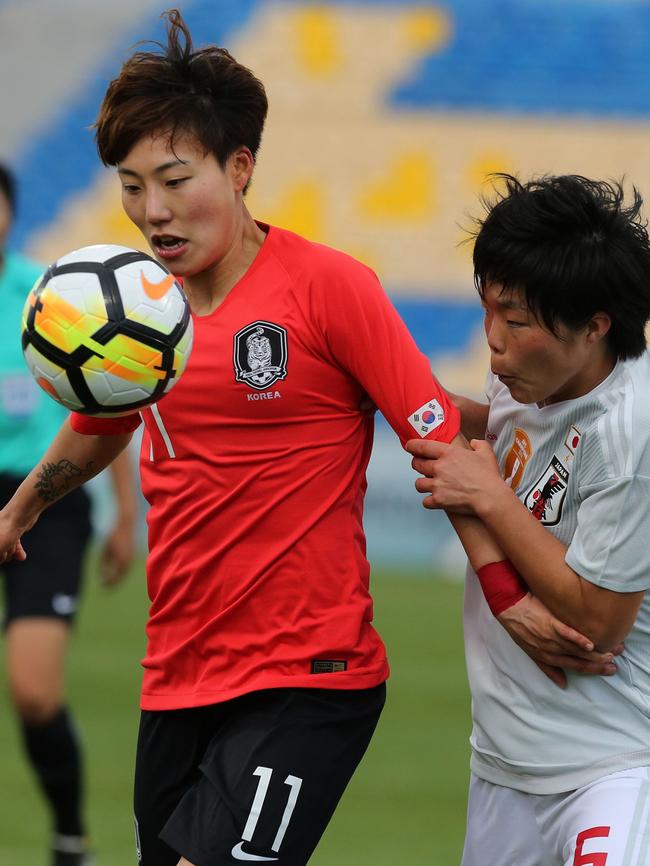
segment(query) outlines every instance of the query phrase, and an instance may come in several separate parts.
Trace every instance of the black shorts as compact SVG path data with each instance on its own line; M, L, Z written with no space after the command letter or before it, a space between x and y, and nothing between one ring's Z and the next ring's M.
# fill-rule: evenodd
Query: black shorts
M308 862L371 738L384 705L385 685L359 691L290 688L265 690L212 706L168 711L142 711L136 762L135 793L136 842L141 866L175 866L182 855L196 866L231 866L241 861L279 861L279 866L303 866Z
M24 562L11 561L1 567L4 577L5 599L4 623L5 627L13 620L24 617L46 617L71 621L74 617L81 589L84 558L91 535L90 500L84 489L76 489L45 510L33 528L23 536L22 541L28 557ZM21 478L0 473L0 502L3 506L11 497L21 482Z

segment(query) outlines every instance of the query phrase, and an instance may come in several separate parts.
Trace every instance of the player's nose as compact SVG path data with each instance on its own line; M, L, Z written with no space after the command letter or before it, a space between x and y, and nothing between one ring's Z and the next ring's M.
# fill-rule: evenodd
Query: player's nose
M164 197L155 191L147 193L145 205L145 216L147 221L151 224L157 225L171 220L172 216L171 210L166 203Z
M491 352L494 354L502 355L505 351L505 340L503 330L497 321L493 319L490 323L489 327L486 327L486 339Z

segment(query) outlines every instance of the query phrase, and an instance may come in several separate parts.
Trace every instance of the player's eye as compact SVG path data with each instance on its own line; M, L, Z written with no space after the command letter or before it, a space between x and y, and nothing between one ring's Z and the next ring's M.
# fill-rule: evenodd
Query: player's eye
M166 181L166 186L173 188L176 188L184 183L188 178L184 177L179 178L171 178Z
M129 194L133 194L138 192L140 188L134 184L123 184L122 186L123 192Z
M507 325L513 328L517 328L526 327L528 323L526 322L519 321L507 319Z

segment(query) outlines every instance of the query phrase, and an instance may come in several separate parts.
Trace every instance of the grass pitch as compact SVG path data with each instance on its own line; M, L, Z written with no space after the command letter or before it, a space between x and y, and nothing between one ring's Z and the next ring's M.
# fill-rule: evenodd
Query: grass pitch
M383 573L374 575L375 622L388 647L392 670L387 705L370 749L352 781L311 863L315 866L394 866L401 861L437 866L458 866L462 844L468 771L469 706L461 637L462 585L420 574ZM114 592L103 591L94 579L91 560L85 600L71 648L69 668L70 696L87 750L89 821L99 866L136 866L132 826L131 782L138 713L139 661L144 653L144 627L147 605L141 561L123 586ZM23 760L15 725L8 706L4 674L0 694L0 866L45 866L48 829L46 812Z

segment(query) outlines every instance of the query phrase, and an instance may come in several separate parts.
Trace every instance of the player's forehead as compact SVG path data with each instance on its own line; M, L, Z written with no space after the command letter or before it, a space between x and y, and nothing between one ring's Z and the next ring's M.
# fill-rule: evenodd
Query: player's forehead
M516 310L525 312L529 312L530 310L524 289L516 286L505 285L497 281L486 281L481 292L481 296L484 303L505 310Z
M118 172L127 174L145 168L150 171L164 171L170 167L192 163L196 164L210 158L194 133L178 130L174 133L167 129L157 129L140 137L133 145L124 158L117 166Z
M552 342L563 344L581 331L581 328L574 328L565 322L561 316L553 316L548 318L553 322L553 326L549 325L549 320L545 318L543 308L534 306L529 300L524 287L505 285L496 281L486 281L481 293L483 305L490 310L503 312L504 316L512 312L525 316L528 324L538 334L542 332L545 338Z

